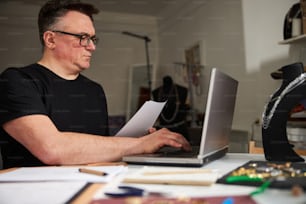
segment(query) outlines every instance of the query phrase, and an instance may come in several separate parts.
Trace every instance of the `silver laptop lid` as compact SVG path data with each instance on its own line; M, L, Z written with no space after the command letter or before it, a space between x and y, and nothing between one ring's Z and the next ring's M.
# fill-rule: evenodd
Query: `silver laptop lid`
M220 71L216 68L213 68L211 71L207 101L203 125L201 142L199 155L198 156L199 159L203 158L207 156L207 154L212 154L228 147L229 143L229 136L231 129L233 118L235 106L236 97L238 85L238 81L234 79L228 75Z

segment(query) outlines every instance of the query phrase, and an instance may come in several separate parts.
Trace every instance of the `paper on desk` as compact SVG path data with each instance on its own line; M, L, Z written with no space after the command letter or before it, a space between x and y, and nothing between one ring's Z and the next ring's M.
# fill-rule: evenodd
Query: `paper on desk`
M52 204L61 204L66 203L78 192L88 183L83 181L65 182L60 181L58 182L52 181L54 182L22 182L0 183L0 203L5 204L31 204L35 203Z
M98 182L108 182L112 180L116 176L121 173L126 172L128 167L124 166L103 166L88 167L90 166L74 167L76 166L70 167L71 166L66 167L60 166L62 167L25 167L19 168L15 170L0 174L0 182L26 182L49 181L75 181ZM105 172L108 175L104 176L100 176L84 173L79 172L79 168L84 168L96 170Z
M126 183L152 184L161 184L184 185L193 185L208 186L216 182L219 176L219 172L216 170L205 169L199 168L187 168L165 167L143 167L142 169L132 174L125 175L123 182Z
M120 129L116 135L117 136L118 136L139 137L147 134L149 128L153 127L154 124L161 112L166 103L167 102L157 102L150 100L151 101L146 101L133 117L132 117L124 127Z

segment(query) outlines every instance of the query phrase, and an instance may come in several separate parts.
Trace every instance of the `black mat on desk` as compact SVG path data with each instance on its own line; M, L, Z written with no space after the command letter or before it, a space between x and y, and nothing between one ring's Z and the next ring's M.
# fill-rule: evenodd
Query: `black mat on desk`
M289 189L293 187L291 186L297 185L301 186L305 191L306 189L306 163L301 163L295 162L297 163L291 163L291 167L295 169L299 169L302 172L304 172L304 176L300 177L289 177L283 180L277 179L273 179L269 187L272 188ZM263 182L248 181L230 182L230 183L226 181L226 178L233 175L233 172L235 172L241 168L243 167L243 168L247 169L255 165L258 167L265 167L273 165L285 165L286 162L280 162L260 161L250 161L237 168L229 173L218 179L217 183L233 185L257 186L259 186L263 184Z

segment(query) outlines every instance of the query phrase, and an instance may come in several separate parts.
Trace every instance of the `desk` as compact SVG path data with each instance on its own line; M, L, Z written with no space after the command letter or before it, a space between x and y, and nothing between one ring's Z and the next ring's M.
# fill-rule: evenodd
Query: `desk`
M135 184L135 186L142 187L148 190L166 191L175 196L206 196L222 195L229 196L247 194L256 188L255 187L215 184L211 186L191 186L169 185L163 185ZM35 200L28 200L32 197L20 192L19 189L10 188L9 190L14 192L2 191L8 183L0 183L0 203L6 204L23 203L36 203L37 199L41 199L41 203L52 203L54 204L67 202L67 200L60 201L54 197L52 190L50 194L40 194L41 189L32 188L31 190L25 190L29 192L36 192ZM226 156L216 161L209 163L201 168L214 169L219 169L223 175L250 160L264 160L264 155L246 154L242 154L228 153ZM291 196L291 192L287 190L269 189L265 193L257 195L254 198L257 203L276 203L280 204L284 203L297 204L306 204L306 195L295 197ZM94 184L88 188L88 191L84 191L81 196L74 200L74 204L85 203L98 194L104 184ZM144 166L139 165L129 165L128 173L133 173ZM58 192L70 186L59 185L56 188ZM5 193L14 193L16 196L9 197L5 196ZM105 185L115 185L117 181L114 181ZM72 192L77 192L71 185L70 187ZM21 183L20 186L24 186L25 189L27 184ZM51 181L49 185L53 185Z

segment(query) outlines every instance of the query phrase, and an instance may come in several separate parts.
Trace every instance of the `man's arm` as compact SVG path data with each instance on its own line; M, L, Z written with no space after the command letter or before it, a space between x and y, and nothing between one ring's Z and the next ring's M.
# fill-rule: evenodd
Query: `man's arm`
M177 133L171 132L166 129L161 129L141 138L119 137L106 137L81 133L65 132L58 131L52 121L46 115L28 115L10 121L4 124L3 127L6 132L23 145L34 155L45 164L52 165L82 164L120 160L122 156L127 155L143 153L150 153L155 151L165 145L168 145L189 150L190 146L183 136Z

